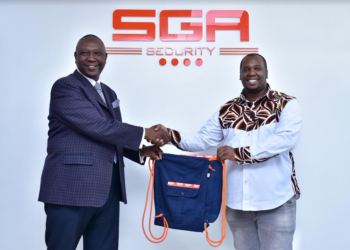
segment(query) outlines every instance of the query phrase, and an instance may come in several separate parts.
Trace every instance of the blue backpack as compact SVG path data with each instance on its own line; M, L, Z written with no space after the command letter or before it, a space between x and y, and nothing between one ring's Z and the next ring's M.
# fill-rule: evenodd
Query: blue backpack
M151 174L143 217L143 223L147 206L149 190L152 184L150 218L152 214L153 193L154 191L155 215L154 225L164 226L164 230L162 236L158 237L154 237L151 231L151 218L149 221L149 230L152 240L147 235L143 224L143 230L147 239L155 244L161 242L166 238L169 228L198 232L206 231L206 237L209 244L214 247L220 246L226 235L225 213L226 207L226 172L225 165L217 161L215 155L206 155L186 156L167 154L163 154L161 161L153 161L153 166L150 165L151 159L149 162ZM220 212L222 206L222 237L220 241L214 241L209 238L207 227L217 219Z

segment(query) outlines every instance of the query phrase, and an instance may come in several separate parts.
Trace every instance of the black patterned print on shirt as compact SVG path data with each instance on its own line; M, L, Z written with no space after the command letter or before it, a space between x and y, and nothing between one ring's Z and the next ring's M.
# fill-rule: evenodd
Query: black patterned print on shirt
M289 152L290 160L291 158L292 168L292 177L291 175L292 187L295 195L296 194L300 194L300 191L296 177L294 161L294 158L292 152Z
M255 130L262 126L273 123L278 122L282 111L288 102L295 98L284 93L272 90L269 88L267 92L264 96L253 103L246 100L245 95L243 90L241 96L230 101L225 104L221 108L219 112L219 119L222 129L237 129L246 131L250 131Z
M250 148L249 146L247 147L233 148L236 162L241 165L245 164L249 164L258 163L264 162L270 159L278 156L278 154L275 155L271 157L269 157L258 159L252 159L251 157Z

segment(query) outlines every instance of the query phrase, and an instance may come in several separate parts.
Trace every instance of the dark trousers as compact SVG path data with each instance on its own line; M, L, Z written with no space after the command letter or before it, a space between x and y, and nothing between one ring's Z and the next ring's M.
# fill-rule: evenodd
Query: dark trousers
M45 239L48 250L75 250L82 235L83 239L84 250L118 250L119 224L119 212L120 184L118 166L114 164L112 180L109 196L104 206L98 208L92 207L82 207L51 204L45 203L45 210L47 217Z

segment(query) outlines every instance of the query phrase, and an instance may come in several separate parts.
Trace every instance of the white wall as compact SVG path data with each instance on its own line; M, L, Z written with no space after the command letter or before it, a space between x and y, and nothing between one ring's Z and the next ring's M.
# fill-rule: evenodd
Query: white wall
M77 40L87 33L97 34L108 46L120 46L159 47L165 46L158 36L154 42L113 42L112 12L116 9L157 9L157 18L162 9L202 9L204 15L212 9L247 10L250 16L250 43L240 43L237 32L218 32L216 43L208 43L204 40L193 43L165 43L170 47L200 46L231 47L258 47L260 52L267 60L269 71L269 83L273 88L297 97L302 106L304 122L302 137L295 152L297 177L303 194L298 202L297 223L294 245L296 250L311 250L347 249L350 222L348 213L350 182L348 177L350 173L348 160L349 152L349 85L350 3L339 1L241 1L218 0L214 1L135 1L87 1L1 1L0 6L1 55L0 64L2 78L0 96L1 119L0 162L1 171L0 180L1 209L0 218L0 249L12 250L27 249L44 250L45 215L42 203L37 202L41 173L45 157L48 125L47 120L50 90L55 80L72 72L75 67L73 54ZM122 56L110 55L101 79L116 91L120 99L124 121L145 127L161 123L185 132L197 131L218 107L240 93L242 87L238 79L240 56L216 56L203 56L204 63L202 67L167 66L162 67L158 65L159 56ZM171 230L165 242L155 245L146 240L141 230L141 221L149 174L148 168L127 161L127 185L129 205L121 205L120 249L212 249L205 241L205 234ZM220 238L220 221L210 227L212 238ZM227 226L227 237L221 249L232 249L232 237ZM174 153L181 153L170 146L165 146L164 151ZM160 233L161 229L157 227L155 233ZM215 153L214 149L207 152Z

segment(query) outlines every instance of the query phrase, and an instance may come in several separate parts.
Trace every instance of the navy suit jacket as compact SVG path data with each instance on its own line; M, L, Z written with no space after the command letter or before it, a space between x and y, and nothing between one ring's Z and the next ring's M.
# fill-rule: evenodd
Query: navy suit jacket
M121 188L121 199L126 203L126 198L123 155L134 161L139 162L139 147L143 133L143 128L122 122L120 107L111 104L118 98L115 92L102 82L101 86L106 100L106 104L89 81L76 70L74 73L55 82L52 88L49 114L48 118L49 124L47 154L41 179L39 201L49 203L66 205L100 207L104 205L108 197L111 181L114 156L117 151Z

